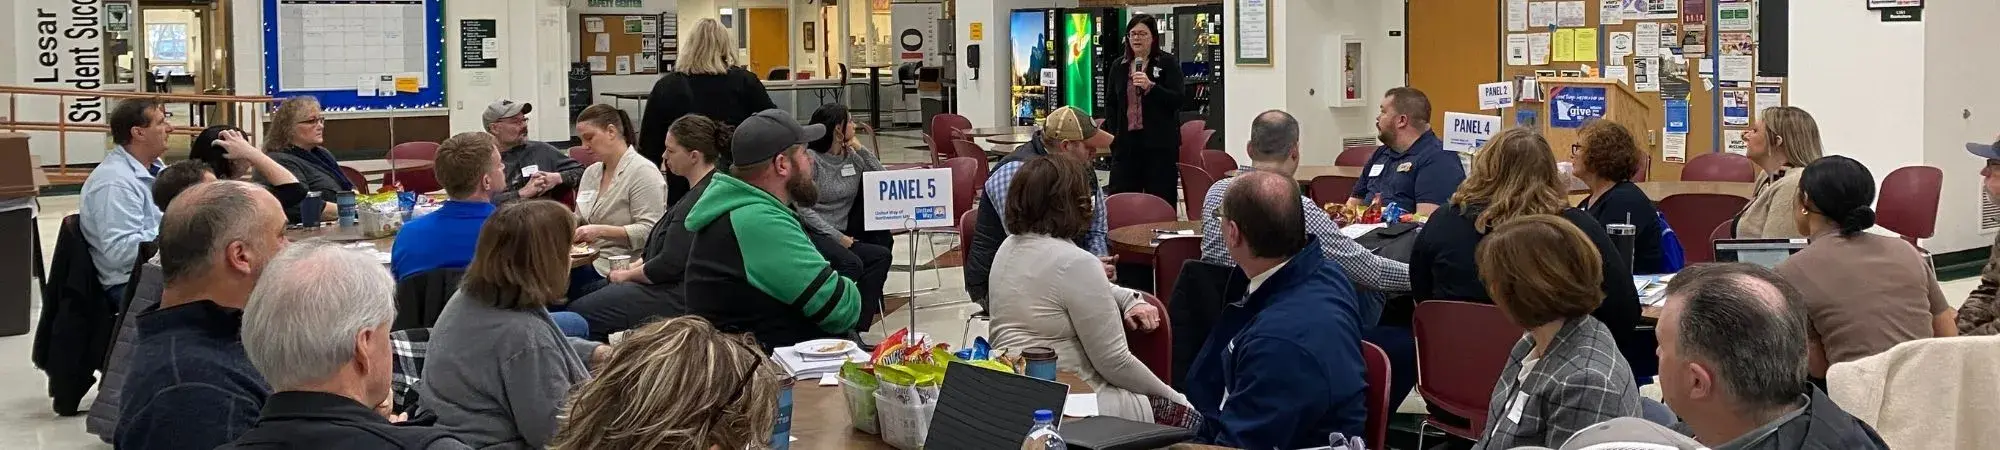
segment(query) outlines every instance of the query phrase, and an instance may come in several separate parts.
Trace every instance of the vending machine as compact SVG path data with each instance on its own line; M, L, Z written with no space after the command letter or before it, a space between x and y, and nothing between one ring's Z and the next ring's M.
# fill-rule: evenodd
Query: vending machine
M1061 106L1076 106L1085 113L1094 116L1107 105L1106 69L1123 53L1125 10L1114 8L1075 8L1063 11L1061 20L1064 46L1060 85L1063 92Z
M1025 9L1012 11L1010 15L1008 40L1011 59L1011 113L1017 125L1033 125L1039 123L1060 101L1059 81L1061 48L1057 43L1061 28L1057 19L1060 9Z

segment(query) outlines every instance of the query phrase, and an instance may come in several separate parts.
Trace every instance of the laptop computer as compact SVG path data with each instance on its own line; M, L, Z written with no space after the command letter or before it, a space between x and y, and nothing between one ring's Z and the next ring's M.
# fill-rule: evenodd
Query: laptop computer
M1807 240L1802 238L1791 239L1723 239L1714 241L1713 248L1716 262L1741 262L1750 263L1773 269L1780 263L1807 245Z
M1020 448L1034 422L1034 411L1045 409L1061 413L1069 390L1068 385L989 369L953 361L947 369L927 435L924 448L979 450L1015 450Z

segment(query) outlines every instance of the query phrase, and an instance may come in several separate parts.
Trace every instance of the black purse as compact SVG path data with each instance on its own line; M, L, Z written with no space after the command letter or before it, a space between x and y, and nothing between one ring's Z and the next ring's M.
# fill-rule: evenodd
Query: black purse
M1372 230L1354 240L1376 255L1388 258L1399 262L1410 263L1418 234L1421 228L1419 224L1410 222L1405 222L1390 225Z

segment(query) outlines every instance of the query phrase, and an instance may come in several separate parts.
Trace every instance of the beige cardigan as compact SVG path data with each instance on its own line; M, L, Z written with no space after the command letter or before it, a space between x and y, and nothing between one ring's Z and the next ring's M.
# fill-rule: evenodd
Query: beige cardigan
M1096 393L1100 414L1147 423L1155 421L1148 396L1165 398L1186 406L1186 398L1161 380L1133 354L1125 336L1124 311L1143 303L1136 291L1114 285L1107 278L1097 257L1070 241L1037 234L1018 234L1008 237L998 249L992 269L991 334L995 348L1005 348L1016 354L1029 347L1042 346L1056 350L1059 369L1077 373Z
M622 241L599 239L591 244L599 250L598 258L592 265L601 274L608 274L610 269L609 256L634 255L637 249L643 249L654 225L665 212L665 179L658 169L629 146L612 174L613 178L609 191L599 192L598 188L605 175L605 164L601 162L591 164L585 171L578 185L577 210L579 225L596 224L623 227L630 240Z
M1770 173L1758 181L1756 195L1738 215L1735 229L1737 238L1805 238L1797 229L1796 216L1801 206L1797 203L1799 184L1804 169L1795 167L1786 167L1775 180Z
M1886 443L1896 449L2000 449L2000 427L1993 426L1995 416L2000 418L2000 402L2000 373L1993 368L2000 367L2000 335L1924 339L1905 342L1885 352L1850 362L1832 365L1827 375L1829 396L1847 412L1874 427Z

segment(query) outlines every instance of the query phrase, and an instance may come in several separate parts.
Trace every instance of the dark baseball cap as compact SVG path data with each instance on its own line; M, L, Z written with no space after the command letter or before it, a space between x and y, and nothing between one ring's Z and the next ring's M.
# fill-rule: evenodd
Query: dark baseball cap
M1991 160L2000 160L2000 140L1991 144L1971 143L1967 143L1966 147L1969 152L1975 155Z
M735 127L731 141L732 164L738 167L756 164L771 160L794 146L805 144L823 137L826 131L824 125L818 124L803 126L788 112L780 109L766 109L748 118Z

